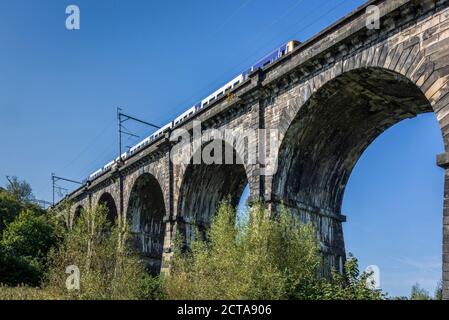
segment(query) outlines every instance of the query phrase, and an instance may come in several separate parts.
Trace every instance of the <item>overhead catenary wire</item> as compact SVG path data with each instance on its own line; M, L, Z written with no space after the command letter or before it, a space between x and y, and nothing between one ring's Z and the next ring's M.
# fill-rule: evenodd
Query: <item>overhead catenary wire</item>
M227 70L233 70L233 73L237 73L243 69L253 60L255 56L267 45L263 45L244 58L242 61ZM182 105L185 109L187 104L192 104L193 98L199 95L199 93L204 91L208 88L216 86L218 87L220 82L224 75L222 74L214 80L208 83L208 85L203 87L199 90L197 90L195 94L191 95L188 99L184 99L182 103L178 103L177 105ZM342 1L323 14L319 15L316 17L311 17L312 22L304 27L302 27L297 31L295 31L295 35L298 31L302 31L309 28L314 25L330 13L342 5L347 1L343 0ZM300 0L300 1L287 10L277 18L271 24L273 25L281 21L281 18L287 16L296 7L304 0ZM179 108L177 107L170 107L166 108L173 111ZM318 6L313 12L317 12L323 8ZM270 38L270 42L279 35L279 31L275 37ZM260 37L264 32L260 32L256 37ZM304 18L305 15L302 15L300 21ZM310 11L306 16L311 16ZM289 37L293 37L293 33L292 35Z
M323 14L322 14L317 17L312 17L312 22L301 28L302 31L309 28L314 25L318 22L323 18L345 3L345 0L343 0L336 5L332 7L327 11ZM272 22L270 24L268 28L270 28L274 25L293 12L292 10L302 4L304 0L300 0L290 7L279 16ZM254 51L243 60L243 61L231 68L233 70L237 68L241 69L241 65L245 64L249 59L253 59L256 53L256 51ZM312 12L316 12L322 9L321 7L317 7L317 9ZM221 76L216 80L212 83L217 83L219 78L220 79L223 77ZM210 84L206 87L204 87L202 91L206 88L211 86ZM306 15L310 17L310 12ZM302 14L300 22L304 16ZM257 52L261 50L258 47ZM256 37L259 37L262 32ZM277 38L278 33L275 35ZM269 40L271 41L274 37ZM170 108L173 110L175 108Z
M264 28L264 30L269 30L277 23L293 12L293 9L297 7L304 2L300 0L295 3L269 24L268 28ZM322 14L317 17L312 17L312 22L300 28L303 31L314 25L330 13L345 3L345 0L343 1L334 6L329 10ZM245 58L241 62L230 69L234 70L238 68L241 69L241 66L245 64L249 59L253 59L256 53L260 51L262 47L265 47L266 45L260 47ZM251 0L245 2L231 14L223 24L218 28L216 32L219 32L222 27L227 23L244 7L248 5ZM201 92L210 87L216 83L221 79L223 75L222 75L201 89ZM80 154L82 154L88 150L91 146L91 144L83 150ZM265 31L261 31L256 37L258 40ZM71 165L81 155L78 155L75 159L70 162ZM193 95L188 99L189 101L193 99ZM105 129L100 133L102 134L107 130ZM187 103L183 103L183 108L184 108ZM274 37L273 37L268 41L271 42ZM178 107L173 108L168 109L174 110ZM277 37L279 32L274 36ZM306 15L310 16L310 12ZM318 7L319 10L323 8ZM110 145L106 148L109 149ZM196 93L195 96L199 94ZM95 142L93 140L92 144ZM316 10L312 12L316 12Z

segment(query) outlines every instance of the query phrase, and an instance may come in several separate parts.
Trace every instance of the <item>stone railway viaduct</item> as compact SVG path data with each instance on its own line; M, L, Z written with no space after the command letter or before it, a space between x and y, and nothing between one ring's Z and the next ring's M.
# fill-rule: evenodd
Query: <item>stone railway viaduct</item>
M313 222L320 233L324 261L337 268L345 258L345 251L342 224L347 219L341 213L343 194L352 169L368 145L387 129L400 121L427 112L434 112L440 126L446 153L437 156L437 164L445 170L444 180L443 241L442 253L444 298L449 300L449 152L449 13L449 0L374 0L367 3L312 38L273 64L251 74L249 78L234 89L232 100L223 96L183 125L185 129L192 130L192 120L201 120L203 129L244 128L261 129L270 128L279 130L278 169L272 176L262 174L265 167L261 164L200 164L178 165L169 160L173 145L168 134L126 161L118 167L68 195L73 202L72 219L84 207L101 203L107 204L112 217L131 221L138 248L156 273L169 267L174 234L178 230L188 237L193 226L203 227L209 223L219 201L229 194L237 203L245 185L249 185L251 199L263 199L274 212L281 202L305 220ZM380 29L366 28L367 7L376 4L380 10Z

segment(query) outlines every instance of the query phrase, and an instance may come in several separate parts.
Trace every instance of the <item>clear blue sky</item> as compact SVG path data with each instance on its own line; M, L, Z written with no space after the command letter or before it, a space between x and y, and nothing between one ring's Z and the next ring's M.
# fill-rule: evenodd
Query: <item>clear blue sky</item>
M238 73L258 58L285 41L292 39L305 40L361 4L362 0L284 0L280 1L252 0L129 1L119 0L74 1L38 0L0 0L0 150L0 185L6 185L5 175L14 175L31 182L37 198L51 200L50 176L52 172L65 177L81 180L117 155L115 108L121 105L126 112L163 125ZM441 251L442 170L435 166L435 156L444 150L435 117L431 114L401 123L388 131L375 141L365 153L355 169L346 192L343 211L348 217L345 229L347 249L359 258L363 268L370 264L380 265L382 287L392 294L408 294L413 283L418 282L432 291L440 277ZM81 31L65 30L65 7L70 4L78 4L81 11ZM128 128L143 136L149 133L147 128L136 126Z

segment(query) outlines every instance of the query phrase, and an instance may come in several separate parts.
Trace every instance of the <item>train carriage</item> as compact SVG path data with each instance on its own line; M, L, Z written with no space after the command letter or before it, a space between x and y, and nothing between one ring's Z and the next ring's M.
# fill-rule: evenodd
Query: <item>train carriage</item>
M278 60L282 57L291 52L301 43L297 41L293 40L281 46L260 59L247 70L240 74L217 90L212 93L204 99L183 113L174 120L156 131L151 135L132 147L129 151L124 153L119 157L107 164L102 168L96 171L89 176L88 180L92 181L113 167L117 163L126 159L149 145L171 129L182 124L193 116L197 112L213 103L215 101L226 95L230 91L238 86L247 79L248 74L257 70L262 69Z

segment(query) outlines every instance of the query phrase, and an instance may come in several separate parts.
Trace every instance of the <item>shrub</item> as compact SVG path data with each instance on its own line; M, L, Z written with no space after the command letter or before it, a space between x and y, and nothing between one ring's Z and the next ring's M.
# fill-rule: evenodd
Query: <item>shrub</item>
M332 277L329 281L322 281L320 287L320 294L319 299L326 300L379 300L385 297L381 290L368 288L367 284L370 274L366 273L367 272L360 273L357 259L350 254L348 259L345 264L343 275L337 272L333 272Z
M36 211L29 209L23 209L16 218L16 219L7 225L0 243L1 256L0 273L0 283L11 285L25 284L32 285L39 285L46 271L46 261L47 255L51 247L56 244L57 240L52 223L45 214L40 211Z
M0 284L15 286L23 284L38 286L41 282L44 272L42 264L34 258L18 256L6 251L0 247Z
M303 224L283 208L275 218L271 218L262 204L256 204L250 210L250 218L246 224L236 223L235 212L228 200L220 205L207 236L207 241L194 240L187 252L183 253L178 238L170 276L166 278L165 287L168 298L173 299L319 299L382 299L381 291L367 289L366 280L369 275L359 273L356 259L350 258L345 266L345 275L335 273L329 281L319 277L320 263L319 244L315 230L311 225Z
M6 191L0 189L0 240L2 237L3 231L8 224L12 222L23 208L23 204L21 202Z
M421 288L419 284L416 284L412 286L412 288L410 298L410 300L432 300L432 298L428 292L428 291L423 288Z
M51 222L47 217L29 209L22 210L18 217L5 229L1 243L4 249L12 252L16 255L36 258L43 261L45 259L50 248L56 244L57 240L54 232L54 228Z
M147 273L138 255L133 249L128 238L129 234L127 226L120 226L118 222L115 226L111 226L107 218L107 210L103 205L85 210L83 210L72 229L68 230L62 245L50 253L50 268L48 280L48 286L55 289L59 295L65 298L82 299L149 299L161 297L159 279L150 277ZM76 265L80 271L80 290L68 292L65 286L67 275L65 271L67 266Z

